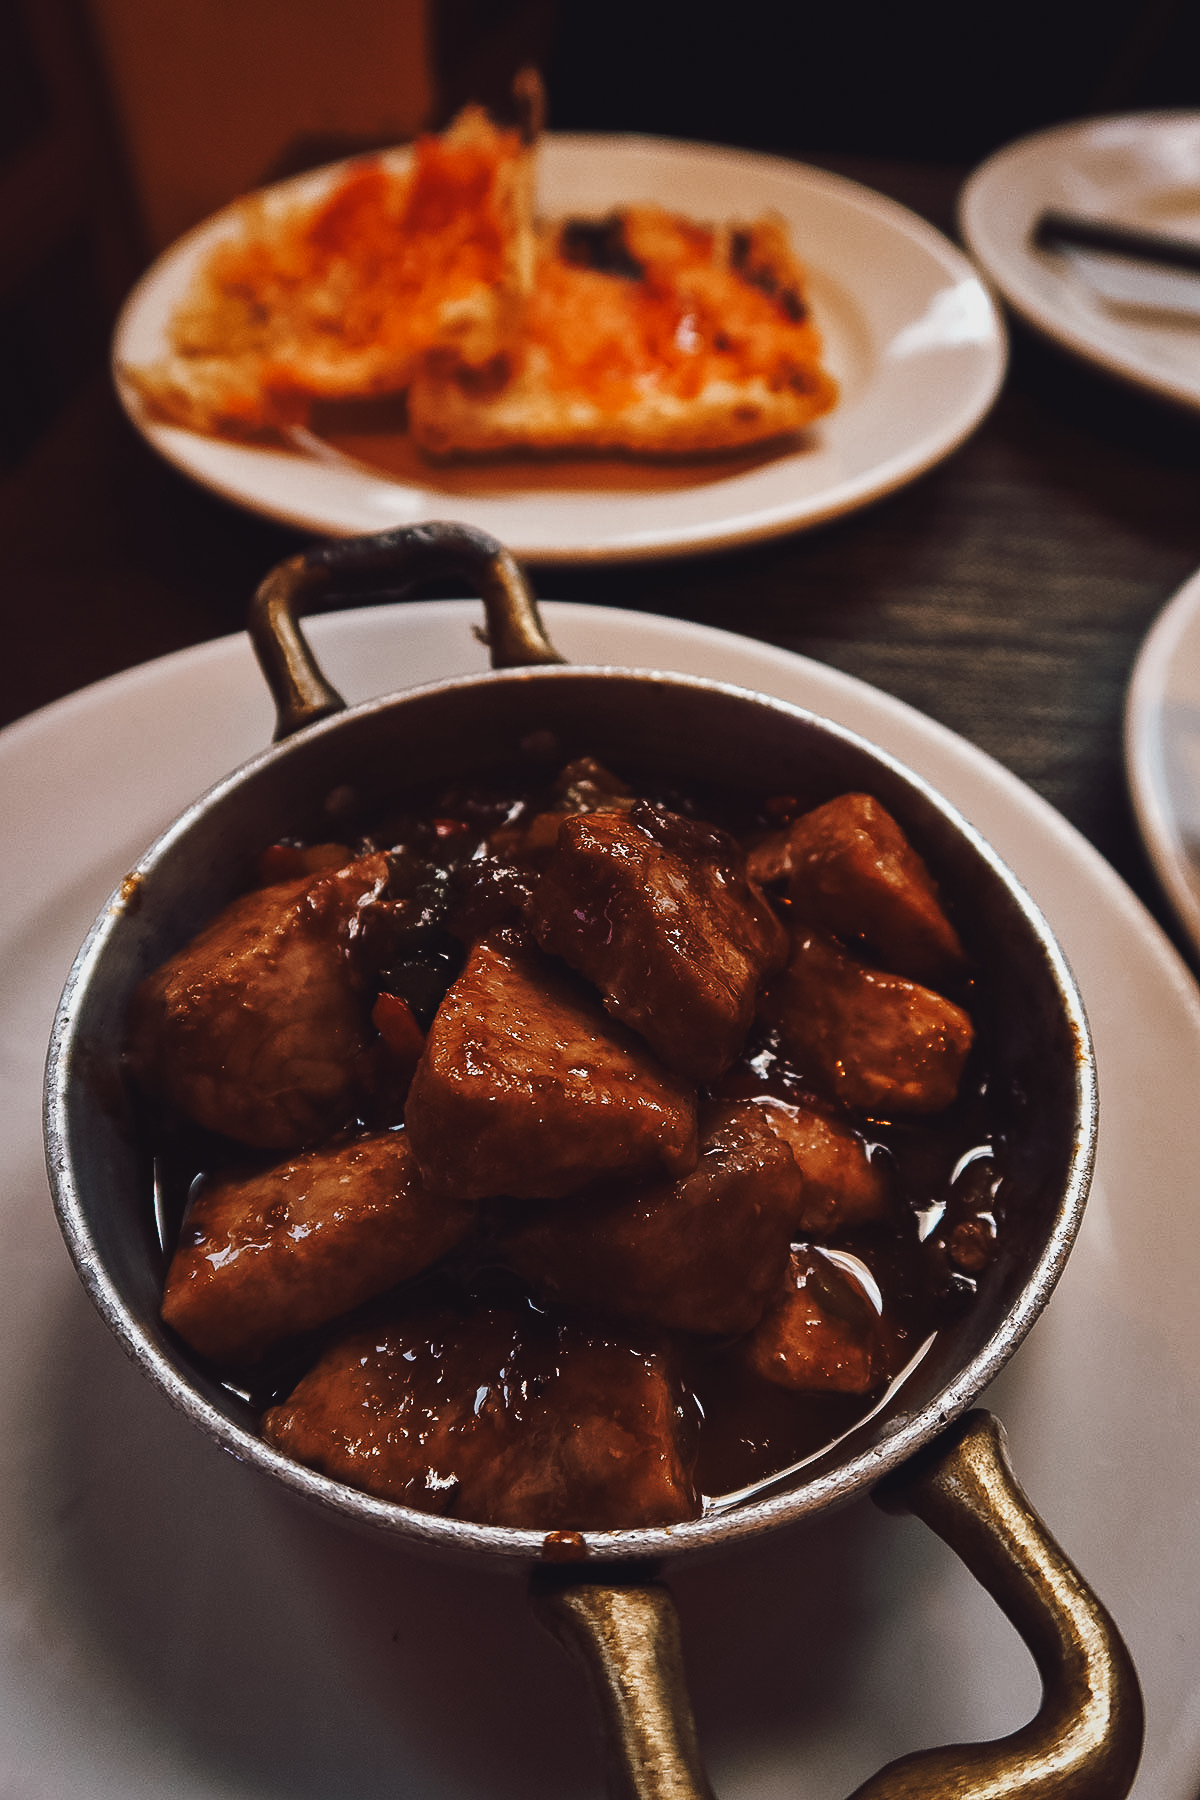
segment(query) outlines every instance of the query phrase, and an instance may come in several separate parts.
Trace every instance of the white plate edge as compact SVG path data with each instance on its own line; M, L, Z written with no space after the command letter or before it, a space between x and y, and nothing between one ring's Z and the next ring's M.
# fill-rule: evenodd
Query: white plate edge
M1200 889L1188 876L1190 861L1168 798L1160 714L1168 689L1172 665L1185 635L1200 608L1200 575L1198 571L1183 584L1159 615L1140 648L1127 691L1123 735L1126 776L1137 823L1155 872L1197 951L1200 955Z

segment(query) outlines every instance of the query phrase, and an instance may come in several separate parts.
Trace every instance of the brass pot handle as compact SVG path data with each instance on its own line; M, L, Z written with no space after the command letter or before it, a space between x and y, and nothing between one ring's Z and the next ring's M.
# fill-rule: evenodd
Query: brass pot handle
M601 1716L608 1761L608 1792L612 1800L715 1800L702 1763L684 1675L679 1621L672 1596L664 1585L644 1579L620 1586L566 1576L564 1569L554 1568L535 1571L531 1588L534 1610L547 1629L584 1667Z
M334 593L347 599L398 594L434 577L461 576L483 600L493 669L563 662L544 632L533 591L515 559L494 537L473 527L452 523L429 523L318 545L276 566L261 583L251 604L248 631L277 708L276 742L315 721L345 709L346 702L324 677L297 619Z
M877 1489L874 1497L887 1512L911 1511L941 1536L1000 1605L1033 1655L1044 1685L1040 1709L1027 1725L994 1743L951 1746L918 1752L894 1761L857 1789L851 1800L1122 1800L1132 1785L1141 1752L1144 1716L1137 1675L1114 1623L1061 1551L1018 1487L1009 1464L1001 1425L985 1411L972 1411ZM540 1571L534 1582L535 1607L548 1628L586 1665L606 1721L613 1800L713 1800L700 1758L682 1671L678 1625L668 1590L656 1582L611 1586L579 1579L563 1586L564 1571Z

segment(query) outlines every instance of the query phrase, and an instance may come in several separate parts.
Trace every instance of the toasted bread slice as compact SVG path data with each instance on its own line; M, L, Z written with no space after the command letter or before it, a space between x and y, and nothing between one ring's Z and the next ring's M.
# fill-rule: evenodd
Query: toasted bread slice
M302 421L314 398L358 399L404 390L425 353L439 346L466 371L491 361L511 342L534 272L532 197L534 145L530 134L498 127L480 107L467 107L444 135L419 138L407 168L386 157L358 161L319 202L300 205L278 194L246 201L234 233L219 243L198 271L170 326L171 354L154 366L124 371L156 416L198 430L247 434Z
M409 393L409 427L418 446L433 456L506 452L623 451L637 454L682 455L738 449L797 432L829 410L837 399L836 383L823 366L821 340L809 312L803 269L790 250L785 225L773 218L712 230L652 206L636 206L595 221L570 220L544 231L520 341L489 366L435 352L418 369Z

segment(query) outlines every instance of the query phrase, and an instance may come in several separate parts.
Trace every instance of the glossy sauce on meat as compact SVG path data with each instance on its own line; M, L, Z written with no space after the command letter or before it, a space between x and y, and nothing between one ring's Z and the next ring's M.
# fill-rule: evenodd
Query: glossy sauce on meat
M219 976L205 974L191 945L146 982L133 1011L132 1060L155 1098L156 1202L170 1269L164 1316L260 1410L273 1443L336 1478L413 1506L491 1522L571 1531L678 1520L820 1452L875 1408L933 1337L963 1317L1003 1232L1006 1099L988 1081L986 994L924 867L876 803L861 795L815 807L793 796L678 791L580 759L553 775L420 795L331 845L267 847L259 890L230 909L235 921L278 913L290 955L324 972L341 958L348 1066L336 1123L272 1101L270 1142L258 1119L223 1134L204 1062L229 1062L230 931L217 922L195 942L219 946ZM175 991L205 992L218 996L178 1069L155 1060L180 1029ZM338 1199L358 1167L371 1171L372 1191L351 1205ZM864 1042L849 1071L838 1045ZM336 1087L319 1069L321 1107Z

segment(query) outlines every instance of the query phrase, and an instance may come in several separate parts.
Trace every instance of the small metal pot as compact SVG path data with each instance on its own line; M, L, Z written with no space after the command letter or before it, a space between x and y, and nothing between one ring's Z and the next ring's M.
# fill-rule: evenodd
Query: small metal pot
M915 1511L956 1550L1017 1626L1039 1665L1045 1693L1035 1720L999 1744L924 1752L888 1766L859 1795L1074 1796L1113 1800L1129 1791L1140 1752L1143 1714L1135 1671L1113 1624L1029 1508L1009 1472L999 1426L971 1405L1016 1349L1050 1296L1078 1227L1090 1178L1096 1127L1095 1073L1086 1021L1074 982L1044 919L986 842L923 781L852 733L785 703L710 681L660 673L566 667L543 634L533 598L512 558L485 533L437 524L318 547L270 574L255 599L250 630L279 709L279 742L197 800L145 855L97 919L69 976L51 1042L46 1091L46 1151L60 1225L85 1288L134 1361L212 1440L331 1515L408 1548L531 1569L534 1601L546 1624L588 1667L608 1726L614 1793L687 1799L709 1794L682 1679L677 1620L657 1565L741 1543L872 1491L886 1509ZM132 989L245 885L262 846L285 834L328 836L328 803L349 788L368 802L413 783L486 771L532 733L550 731L568 748L692 777L807 792L871 791L913 837L989 965L998 1067L1027 1097L1008 1175L1010 1228L973 1308L883 1409L832 1450L759 1496L687 1524L567 1538L425 1515L347 1488L288 1460L264 1442L238 1398L197 1370L159 1320L163 1264L153 1227L142 1154L125 1102L122 1049ZM296 621L303 608L397 591L434 575L466 578L484 597L494 670L347 708L320 674Z

